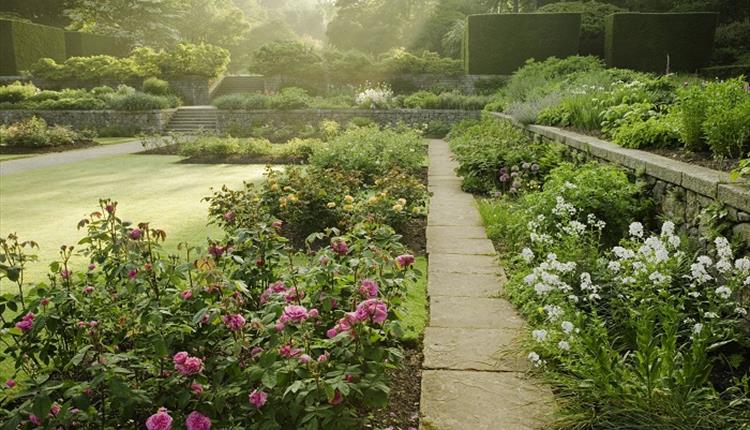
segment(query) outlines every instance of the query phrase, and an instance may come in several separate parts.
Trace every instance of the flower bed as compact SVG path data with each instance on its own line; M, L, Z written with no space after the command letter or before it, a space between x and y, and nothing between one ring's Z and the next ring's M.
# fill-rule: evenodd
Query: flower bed
M10 236L2 241L0 276L18 287L18 293L3 295L0 304L10 319L3 320L5 353L15 365L15 373L0 393L0 414L9 427L62 427L93 428L130 426L153 429L180 428L310 428L351 429L364 427L370 412L388 402L389 371L400 364L405 327L401 323L405 300L419 274L414 268L415 259L389 224L394 207L342 210L347 222L323 222L295 248L289 241L305 228L303 216L321 202L356 208L369 192L385 189L388 199L397 199L398 193L369 179L387 169L402 168L401 176L381 175L396 184L409 182L425 154L423 147L416 157L388 158L389 150L365 164L351 158L334 167L323 159L315 163L322 171L270 172L268 181L259 192L222 190L211 199L212 215L224 228L226 236L203 247L182 247L179 255L168 255L160 248L166 233L145 223L135 224L124 221L117 203L107 200L78 226L87 233L76 247L61 247L60 261L51 264L50 281L32 286L23 285L23 268L35 244ZM394 147L413 137L386 131L371 141L372 146L388 137ZM87 268L73 267L69 259L77 251L91 260ZM319 179L317 173L330 175L331 186L309 190ZM342 178L365 178L348 184L350 195L339 196ZM409 212L415 219L425 214Z
M480 202L480 209L489 235L496 243L510 278L505 293L529 321L528 357L537 373L554 385L562 401L559 428L621 429L626 428L741 428L750 422L747 404L750 399L746 383L750 366L747 308L749 304L750 261L722 235L706 228L698 241L688 237L671 221L657 221L652 204L641 185L630 182L625 172L613 166L595 163L573 165L549 160L550 143L530 141L521 136L515 146L505 143L505 154L486 161L495 167L495 174L501 176L500 169L505 166L510 180L518 183L515 193L505 188L503 180L486 190L497 197ZM469 127L453 132L453 147L462 168L478 175L467 148L493 136L472 136L473 129ZM523 154L525 163L549 164L551 168L538 182L538 187L528 187L518 154Z

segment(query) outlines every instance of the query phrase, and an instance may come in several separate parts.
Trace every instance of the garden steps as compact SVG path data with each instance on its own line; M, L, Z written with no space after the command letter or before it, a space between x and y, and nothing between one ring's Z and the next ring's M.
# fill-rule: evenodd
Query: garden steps
M487 237L473 197L461 190L461 180L454 173L458 165L452 158L449 147L444 141L432 140L429 147L428 187L432 194L427 228L428 276L428 294L430 298L430 316L424 339L424 356L421 395L421 430L483 429L488 430L534 430L549 422L554 409L554 399L549 388L541 386L527 378L528 363L518 343L525 323L510 303L501 298L504 273L498 265L494 248Z
M218 121L216 108L212 106L191 106L178 108L168 124L166 130L170 132L187 133L198 132L202 130L209 131L218 131Z

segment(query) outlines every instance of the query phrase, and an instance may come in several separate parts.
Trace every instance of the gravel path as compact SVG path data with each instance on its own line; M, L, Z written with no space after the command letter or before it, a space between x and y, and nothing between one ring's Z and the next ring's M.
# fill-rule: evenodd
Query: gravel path
M95 147L69 151L43 154L21 159L5 161L0 163L0 176L23 172L48 167L73 163L81 161L116 155L129 154L143 151L143 147L139 141L126 142L128 143L108 145L103 145Z

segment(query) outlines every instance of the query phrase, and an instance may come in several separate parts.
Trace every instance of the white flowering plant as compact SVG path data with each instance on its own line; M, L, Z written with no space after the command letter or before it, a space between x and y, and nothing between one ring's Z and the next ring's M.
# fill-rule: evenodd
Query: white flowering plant
M355 102L358 107L365 109L385 109L390 108L394 94L392 90L388 84L383 83L372 84L368 83L359 90L355 97Z

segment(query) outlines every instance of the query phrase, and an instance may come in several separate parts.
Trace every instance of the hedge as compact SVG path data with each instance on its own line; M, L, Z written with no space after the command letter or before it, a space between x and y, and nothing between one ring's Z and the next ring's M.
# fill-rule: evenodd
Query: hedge
M553 56L562 58L578 54L581 20L581 13L553 13L545 14L531 13L529 14L486 14L469 16L465 41L465 66L468 74L510 74L525 64L531 58L542 61Z
M699 13L616 13L607 17L605 23L606 32L605 39L605 58L609 67L627 68L647 72L666 72L669 61L669 72L694 72L708 64L711 57L715 32L719 15L715 13L697 12Z
M22 71L26 70L40 58L49 57L61 62L65 59L65 32L57 28L18 21L0 19L0 75L18 75Z
M108 55L118 57L125 57L129 55L130 49L129 44L122 39L114 37L78 32L65 32L66 57L82 57L98 55Z

